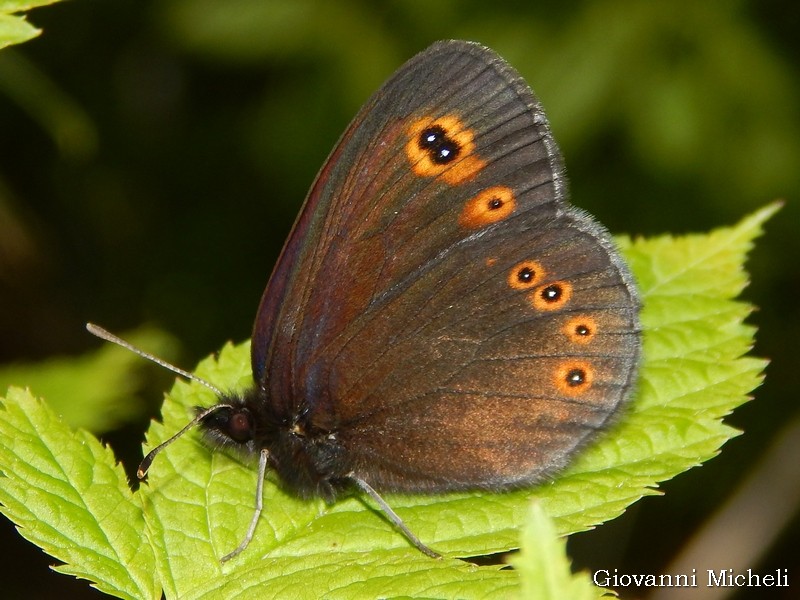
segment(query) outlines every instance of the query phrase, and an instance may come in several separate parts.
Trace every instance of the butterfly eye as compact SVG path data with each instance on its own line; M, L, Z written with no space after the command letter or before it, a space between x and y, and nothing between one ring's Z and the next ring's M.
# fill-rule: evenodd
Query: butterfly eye
M240 406L228 406L205 417L202 421L203 428L219 443L226 444L233 442L239 444L244 444L253 440L255 433L255 429L253 416L247 408Z
M242 443L252 440L254 433L254 429L252 419L249 413L244 411L233 414L227 428L227 433L234 441Z

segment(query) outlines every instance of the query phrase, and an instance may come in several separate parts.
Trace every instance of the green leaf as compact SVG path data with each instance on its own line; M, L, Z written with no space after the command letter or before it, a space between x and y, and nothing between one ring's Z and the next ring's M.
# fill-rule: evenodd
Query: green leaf
M755 328L742 322L753 311L751 305L735 300L748 282L743 263L755 237L761 234L761 225L781 207L774 203L744 219L734 227L717 229L708 234L618 241L638 281L643 300L644 361L633 405L601 442L589 448L553 485L539 489L536 494L562 534L588 529L615 516L643 495L656 494L655 485L715 456L724 442L740 433L722 422L722 418L749 399L749 395L762 381L766 361L745 356L753 344Z
M607 590L594 586L588 575L584 573L573 575L570 568L570 562L566 554L566 540L558 538L553 522L549 519L539 503L533 503L530 508L528 518L522 532L520 552L512 556L511 563L520 575L521 597L526 599L547 600L586 600L605 597Z
M655 485L714 456L724 442L738 433L720 420L743 401L761 381L765 362L744 356L752 345L754 328L743 323L752 307L735 300L748 280L742 263L764 221L779 208L772 204L737 224L708 234L619 242L638 280L642 292L645 361L636 395L616 426L582 454L569 469L546 484L509 493L466 493L435 496L386 495L386 500L423 542L446 555L443 560L431 560L410 546L367 498L355 495L329 506L321 501L303 501L284 493L271 473L265 483L263 512L250 547L235 559L223 564L218 559L238 546L252 516L257 481L256 469L225 453L210 451L193 431L159 454L140 493L117 501L131 507L141 498L143 515L120 523L130 529L142 519L153 554L155 577L169 598L261 597L266 589L274 596L343 598L389 596L483 598L506 597L519 589L518 573L495 566L476 566L457 558L491 554L519 548L519 526L526 521L532 498L553 519L558 536L586 529L617 516L641 496L657 493ZM195 405L208 406L216 401L212 392L200 385L178 382L164 402L162 423L153 423L148 435L148 447L160 442L186 424ZM249 344L224 347L217 360L211 357L200 364L196 374L225 389L243 389L250 383ZM72 454L90 446L88 435L80 433L59 443L48 459L72 466L58 469L68 486L72 472L91 458L75 459ZM31 462L29 443L19 444L13 434L2 457L3 489L26 490L27 480L5 467L6 461ZM68 557L73 572L103 583L105 590L122 587L79 557ZM564 571L565 562L554 555L552 545L543 540L539 558L524 557L534 568ZM62 531L51 510L38 510L39 528ZM32 420L43 405L27 403L21 410ZM107 452L92 457L107 464L92 467L110 469L113 461ZM53 471L42 452L38 470ZM125 572L137 573L134 563L122 562ZM81 492L63 491L59 497L81 497ZM20 525L18 508L6 513ZM17 399L14 394L7 402L9 416ZM122 539L124 532L108 532L109 539ZM534 531L548 527L534 518ZM562 584L525 582L529 586Z
M160 597L158 585L153 576L153 550L143 541L145 525L138 499L131 494L124 471L115 461L111 451L90 434L68 428L46 404L17 388L11 388L0 406L0 500L2 513L15 523L21 535L64 563L57 571L90 580L102 591L124 598L139 599Z
M39 35L42 31L29 24L24 16L17 14L35 7L52 4L60 0L0 0L0 49L10 45L24 42Z

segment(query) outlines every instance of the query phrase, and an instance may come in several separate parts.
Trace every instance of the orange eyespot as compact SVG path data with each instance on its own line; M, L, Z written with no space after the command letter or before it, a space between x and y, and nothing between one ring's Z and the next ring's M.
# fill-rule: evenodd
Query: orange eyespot
M482 191L467 201L459 218L459 224L465 228L473 229L500 221L510 215L516 207L516 200L512 190L504 186L493 186Z
M594 371L590 364L580 361L566 361L560 365L556 370L554 378L554 384L559 393L570 396L575 396L583 394L591 388L594 377Z
M595 320L588 316L582 315L570 319L564 325L562 330L572 342L580 344L587 344L593 340L597 333L598 328Z
M569 302L572 292L572 286L568 282L562 281L557 281L539 287L533 291L529 297L534 307L539 310L548 311L559 309Z
M545 275L545 271L537 261L524 261L514 266L509 273L508 278L508 283L513 289L522 290L528 289L539 284Z
M487 163L475 155L474 131L464 127L459 118L451 114L437 118L427 117L414 121L407 131L409 138L405 148L407 157L415 174L424 177L433 177L440 176L449 185L458 185L473 179Z

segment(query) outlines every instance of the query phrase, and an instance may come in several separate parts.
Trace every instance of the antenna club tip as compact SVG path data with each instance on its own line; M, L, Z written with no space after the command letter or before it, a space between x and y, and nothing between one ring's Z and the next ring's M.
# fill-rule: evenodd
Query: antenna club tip
M139 480L143 480L146 476L147 473L146 470L144 470L140 468L140 469L137 470L137 476Z

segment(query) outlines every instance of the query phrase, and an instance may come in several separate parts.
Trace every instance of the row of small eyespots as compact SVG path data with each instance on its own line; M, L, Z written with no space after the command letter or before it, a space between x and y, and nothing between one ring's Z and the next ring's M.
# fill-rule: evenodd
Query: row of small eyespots
M510 288L516 290L531 290L527 297L533 308L539 311L553 311L561 309L571 301L573 287L569 282L561 280L543 283L547 272L537 261L529 260L517 264L509 272L507 281ZM591 388L594 376L594 370L589 362L571 358L562 362L555 371L553 381L555 387L560 393L570 396L577 396L586 392ZM597 322L589 315L579 315L570 318L560 327L568 341L574 344L589 345L597 335Z
M472 180L487 163L475 153L474 132L464 126L457 116L449 115L440 118L427 117L414 121L408 129L409 140L405 148L407 157L415 174L422 177L439 177L450 185L457 185ZM512 268L508 278L509 287L518 290L533 289L528 297L533 307L541 311L559 310L571 300L573 286L564 280L541 285L545 271L536 261L525 261ZM516 199L511 187L497 185L482 190L466 202L459 218L459 225L473 230L503 220L513 212L516 206ZM594 379L594 370L588 362L570 359L561 363L554 374L554 386L563 395L578 396L589 390ZM597 329L595 321L586 315L568 319L562 329L571 342L584 345L590 343L595 336Z

